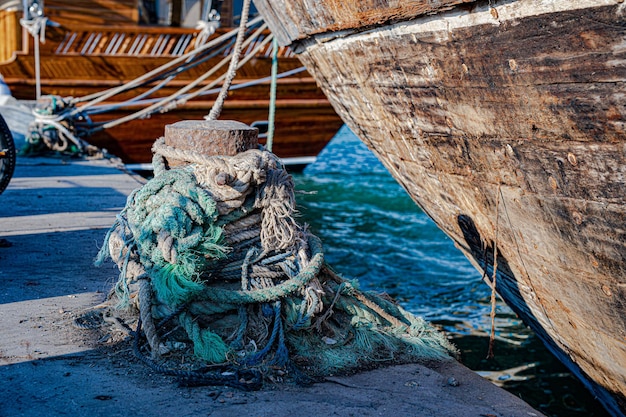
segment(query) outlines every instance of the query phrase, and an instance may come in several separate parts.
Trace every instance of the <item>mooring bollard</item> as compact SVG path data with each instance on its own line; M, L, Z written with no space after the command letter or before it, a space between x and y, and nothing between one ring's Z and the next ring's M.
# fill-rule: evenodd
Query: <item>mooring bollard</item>
M165 126L165 144L182 151L192 151L209 156L216 155L233 156L241 152L258 147L258 129L237 121L225 120L186 120ZM184 165L184 161L168 158L169 167Z
M403 363L420 359L446 359L455 349L441 333L424 321L374 293L361 293L355 285L336 274L325 264L321 241L296 220L295 183L275 154L258 148L258 129L233 121L184 121L166 127L165 136L156 142L155 160L158 167L153 178L129 197L127 204L108 234L98 259L112 258L121 270L114 296L118 305L130 310L133 300L138 300L139 312L135 333L138 346L144 334L149 357L137 348L136 355L155 370L181 376L197 383L234 386L249 390L260 388L265 374L304 380L375 366L384 357ZM176 369L191 352L198 362L188 371ZM169 351L168 343L182 343L185 350L178 353ZM202 370L205 363L225 367L212 372ZM173 158L184 169L166 169ZM172 356L161 355L164 346ZM185 167L183 161L195 161Z

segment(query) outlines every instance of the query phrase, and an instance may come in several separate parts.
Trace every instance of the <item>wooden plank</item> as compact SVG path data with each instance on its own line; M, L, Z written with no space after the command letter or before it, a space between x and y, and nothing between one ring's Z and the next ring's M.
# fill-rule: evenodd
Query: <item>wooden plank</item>
M626 210L623 189L626 176L626 64L626 22L621 1L602 0L550 1L532 0L486 4L471 10L463 9L354 34L324 33L301 42L301 58L344 120L378 156L409 193L480 269L491 272L493 260L488 257L498 245L498 289L557 355L587 382L591 378L604 388L587 383L618 416L626 407L626 322L624 312L626 304ZM323 21L309 33L326 30Z
M389 24L443 11L465 3L475 3L475 0L396 0L384 1L378 0L356 1L332 0L321 2L314 0L293 1L285 0L274 1L262 0L256 0L255 4L258 10L270 24L281 45L287 45L317 34L350 30L361 30L384 24Z
M47 17L54 21L63 25L81 23L99 24L132 25L137 24L139 17L137 0L78 0L74 1L60 0L45 0L45 12Z
M322 150L343 124L329 103L282 101L277 101L275 132L273 150L280 158L303 156L315 156ZM120 126L97 134L89 138L89 142L97 146L105 148L110 152L130 163L143 163L150 162L152 157L151 149L153 142L164 134L164 126L183 120L201 120L210 110L213 101L202 101L193 106L185 106L179 110L152 116L149 123L144 120L135 120ZM256 121L267 121L269 100L265 102L251 103L244 101L235 101L230 99L225 102L220 118L240 121L250 125ZM125 113L113 113L106 115L93 117L94 122L119 117ZM265 144L265 139L259 139L260 144ZM313 130L310 126L317 126Z
M21 35L22 31L19 22L20 14L20 10L8 10L4 9L0 11L0 39L2 40L0 43L0 63L7 61L14 58L16 52L21 50Z

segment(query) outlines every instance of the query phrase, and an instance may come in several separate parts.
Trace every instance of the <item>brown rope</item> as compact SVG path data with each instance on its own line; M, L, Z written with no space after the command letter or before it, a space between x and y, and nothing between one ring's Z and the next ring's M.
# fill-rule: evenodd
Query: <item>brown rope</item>
M140 315L143 329L151 349L152 355L152 359L156 359L160 356L159 349L161 342L156 329L152 316L152 290L150 282L146 279L140 280L139 299Z

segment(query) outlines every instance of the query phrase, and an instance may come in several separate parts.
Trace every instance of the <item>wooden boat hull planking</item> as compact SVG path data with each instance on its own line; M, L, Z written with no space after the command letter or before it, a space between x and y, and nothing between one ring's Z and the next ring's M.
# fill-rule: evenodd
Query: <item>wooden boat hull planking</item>
M285 101L278 101L276 107L275 136L273 142L273 150L280 158L296 158L306 156L315 157L326 145L343 124L329 104L326 109L314 103ZM148 119L133 120L122 125L96 133L87 140L91 143L104 149L128 163L143 163L150 162L152 156L151 149L153 142L164 134L164 126L183 120L200 120L207 114L213 102L201 101L195 107L187 106L181 109L155 115ZM227 120L236 120L251 125L255 122L267 121L269 101L261 101L255 104L248 101L242 102L227 100L224 104L220 119ZM121 117L127 113L111 112L102 119ZM311 125L321 124L319 129L311 129ZM265 144L265 140L262 136L258 142ZM92 117L94 122L98 122L99 117Z
M317 2L306 15L298 12L307 1L266 0L256 3L274 31L295 50L348 126L368 145L411 196L490 281L494 267L494 253L497 249L497 290L554 353L580 377L614 415L624 415L626 399L626 99L626 5L618 0L500 1L465 4L454 8L455 2L439 2L423 12L435 13L399 22L431 1L408 1L399 6L355 6L333 14L335 1ZM364 18L371 26L359 27Z
M43 95L57 95L63 97L82 97L115 87L139 77L176 57L164 54L159 56L150 52L163 36L170 36L169 44L173 45L186 38L191 50L197 31L192 29L125 25L118 27L78 24L70 22L65 26L47 28L46 43L41 45L41 90ZM276 119L273 151L282 158L315 157L332 138L343 124L331 105L308 73L303 71L277 81ZM199 119L208 114L216 94L193 99L167 112L153 114L149 120L137 119L93 134L85 139L92 144L106 149L128 163L146 163L151 161L151 144L164 134L164 125L187 119ZM266 81L230 92L220 118L229 118L251 124L255 122L267 122L270 104L270 81ZM34 50L32 37L28 37L29 46L0 65L0 70L14 97L25 100L34 100L36 82L35 61L30 51ZM167 85L152 94L151 98L166 97L174 94L228 56L226 51L181 74ZM260 79L269 77L272 63L270 43L261 53L240 69L234 83L256 82ZM280 48L278 73L297 70L303 64L286 48ZM91 116L93 123L115 120L141 108L126 106L107 113ZM116 104L145 92L156 84L150 84L115 96L103 104ZM111 47L116 37L126 39L113 54ZM143 50L134 50L132 46L139 38L144 44ZM226 66L204 83L212 81L226 70ZM100 36L97 46L92 40ZM220 29L217 33L224 33L226 29Z

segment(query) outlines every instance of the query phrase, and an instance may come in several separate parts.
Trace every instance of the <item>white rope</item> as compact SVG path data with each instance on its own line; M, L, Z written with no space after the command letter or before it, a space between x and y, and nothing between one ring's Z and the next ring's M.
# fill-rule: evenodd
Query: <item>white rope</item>
M48 18L43 16L39 16L32 19L20 19L21 26L25 28L35 39L39 38L39 43L45 43L45 29L47 25Z
M20 19L20 24L33 36L35 67L36 93L36 97L38 100L41 96L41 86L40 63L40 58L39 43L45 43L45 29L48 21L47 17L42 16L38 16L33 19Z
M236 35L240 30L238 27L220 36L196 49L185 54L125 84L121 86L113 88L79 98L73 99L69 104L74 104L90 100L92 100L82 106L76 108L70 115L72 116L85 111L88 108L109 98L122 92L138 86L144 81L163 71L180 63L196 55L201 52L214 46ZM258 17L249 22L248 27L254 26L262 21L262 17Z
M261 78L250 81L235 83L231 86L230 91L246 88L263 84L271 83L271 76ZM178 105L186 103L190 99L196 96L203 96L216 94L221 91L221 87L217 88L213 88L201 91L199 94L183 94L180 99L176 102ZM125 107L141 107L161 101L163 98L150 98L152 99L138 100L130 100L122 105ZM89 114L99 113L103 113L120 106L122 104L108 104L104 105L98 105L94 106L94 110L90 111ZM301 67L294 69L277 74L277 79L281 79L287 77L306 71L306 67Z
M41 96L41 85L40 62L40 50L39 43L34 36L34 46L35 64L35 68L36 90L36 99L38 100Z
M50 119L43 117L34 111L35 120L29 124L29 130L33 131L36 130L43 132L44 127L53 127L58 130L60 135L68 139L76 145L81 152L88 148L90 145L83 140L77 137L65 126L61 123L59 118ZM53 150L64 151L66 147L62 146L57 149L52 145ZM43 139L46 136L42 133L40 133Z
M268 120L268 127L266 143L266 147L270 152L272 151L275 126L276 97L277 81L278 57L278 43L276 38L274 37L272 44L273 45L272 56L270 98Z
M216 120L221 112L225 98L236 72L243 47L244 33L243 27L244 28L248 19L249 11L251 0L244 0L243 3L240 20L240 28L233 53L232 60L228 70L226 79L222 86L222 88L208 116L204 116L206 120Z
M220 14L214 9L212 9L207 17L207 20L199 20L195 28L201 30L196 39L196 49L202 45L207 41L210 36L212 36L220 25Z
M101 127L105 129L113 127L126 122L132 120L142 117L150 113L154 110L161 108L175 101L182 95L193 88L212 75L227 62L231 58L227 57L193 82L167 97L139 111L124 117L105 124ZM254 33L244 44L245 45L249 44L253 40L265 29L266 25L265 24ZM225 75L222 75L212 82L206 87L211 88L224 80ZM249 59L241 62L240 65L245 64L254 54L250 54ZM170 110L175 107L175 105L164 109L164 111ZM264 44L262 42L257 51Z
M227 74L224 74L221 76L212 83L205 86L195 91L195 92L185 96L177 101L177 105L184 104L191 99L203 94L212 88L220 82L225 78ZM240 61L236 69L239 69L248 62L261 50L266 47L269 42L273 40L273 35L269 35L254 48L244 59ZM229 87L229 90L235 89L237 85ZM243 46L244 48L250 42L245 42ZM221 87L219 91L223 91L223 87ZM270 79L268 76L264 80ZM255 37L251 37L252 40Z
M109 103L104 105L98 105L98 104L91 106L92 110L84 111L83 109L82 113L91 115L109 111L123 107L127 108L138 104L153 103L162 99L163 98L155 98L148 100L144 100L144 97L149 97L153 93L165 87L176 75L171 75L157 84L155 86L131 99L122 102L118 102L113 104Z
M198 21L196 27L200 31L197 36L196 41L196 48L198 48L204 44L210 36L214 34L216 30L219 26L219 21Z

